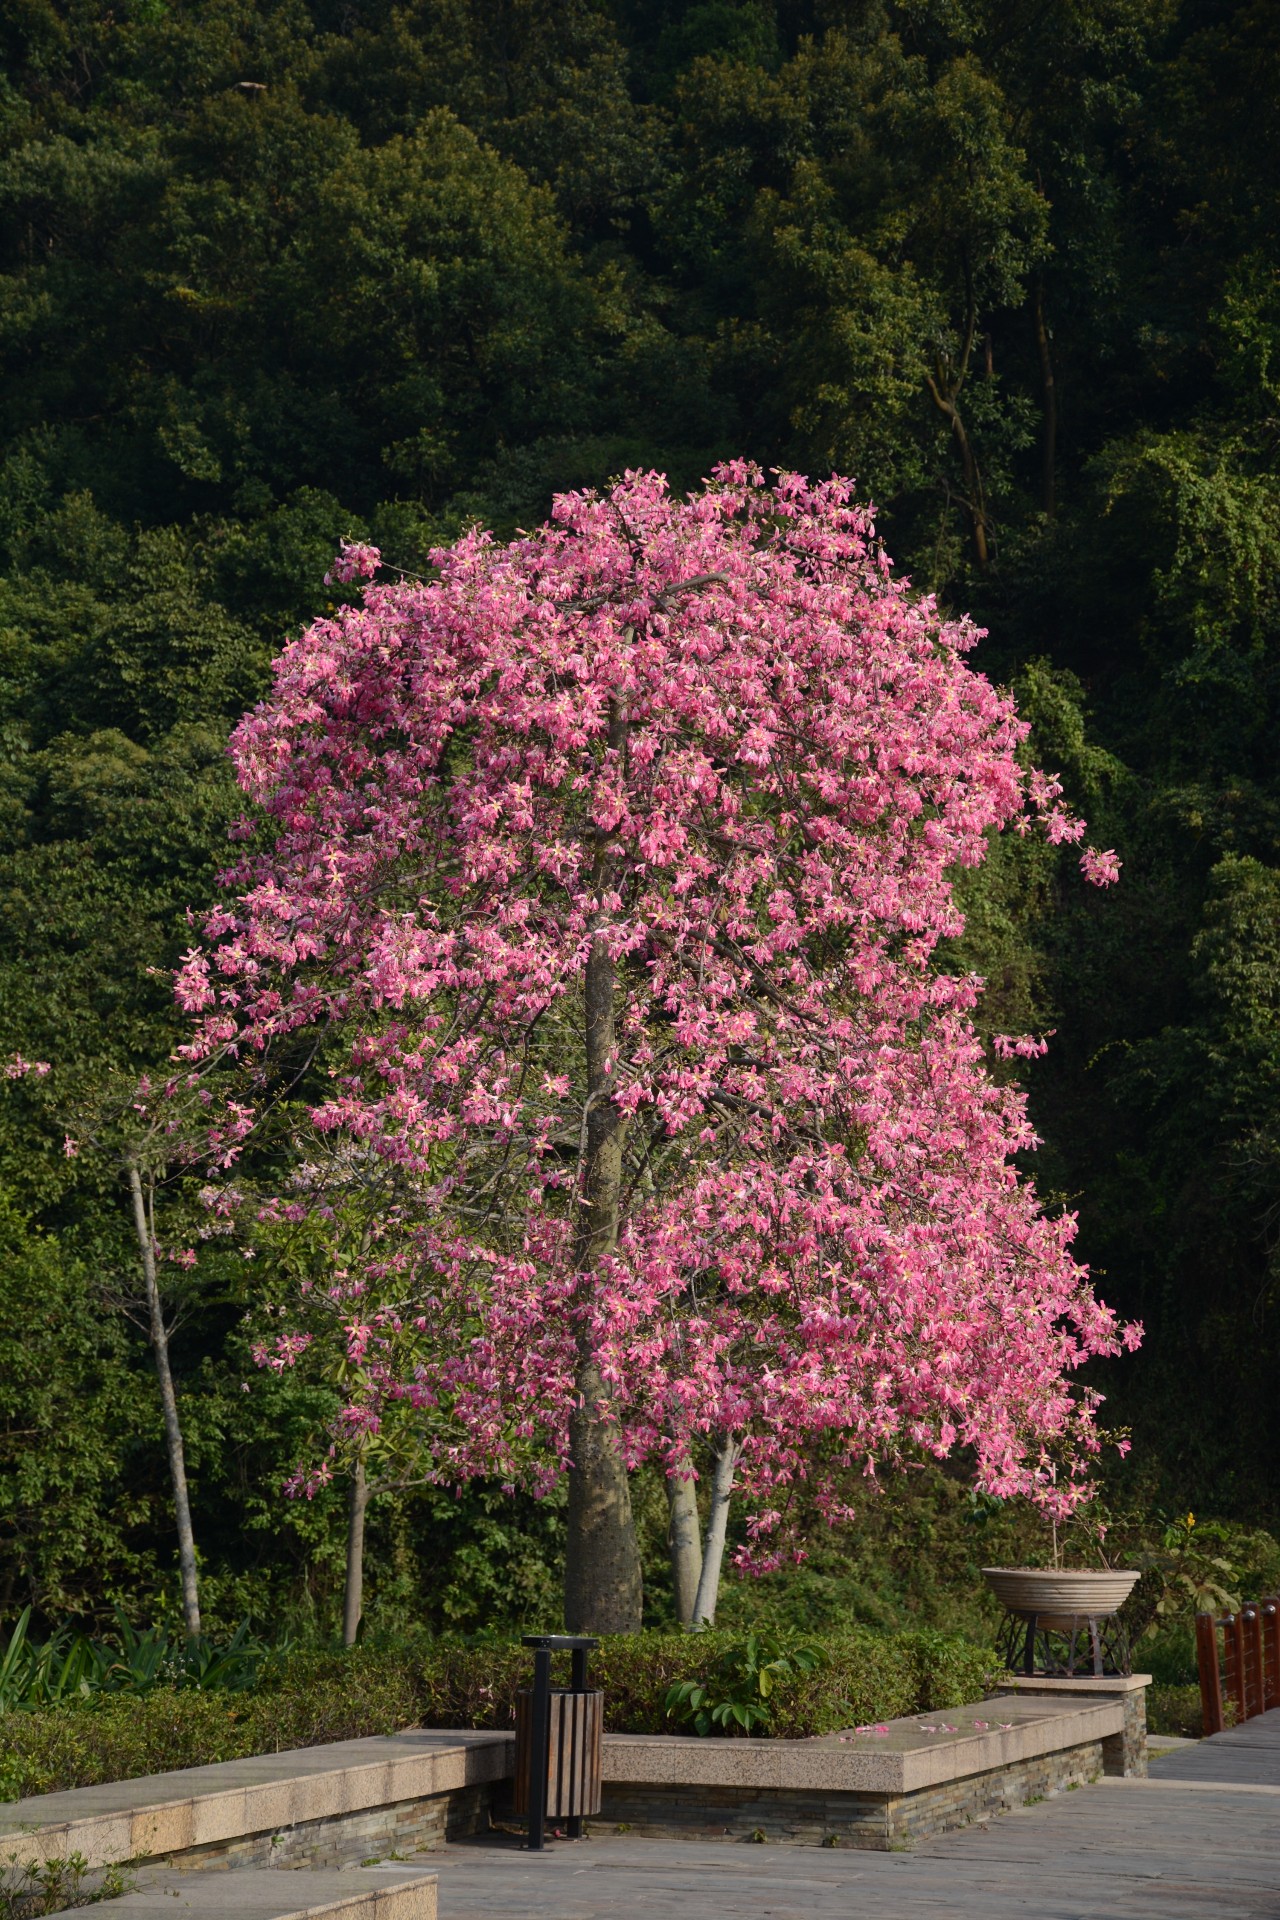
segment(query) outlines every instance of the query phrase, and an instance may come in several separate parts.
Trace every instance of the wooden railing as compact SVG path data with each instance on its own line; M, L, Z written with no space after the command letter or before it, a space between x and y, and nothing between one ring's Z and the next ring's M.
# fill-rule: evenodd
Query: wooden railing
M1246 1604L1237 1612L1220 1616L1204 1613L1196 1615L1196 1645L1204 1731L1207 1736L1280 1706L1280 1595Z

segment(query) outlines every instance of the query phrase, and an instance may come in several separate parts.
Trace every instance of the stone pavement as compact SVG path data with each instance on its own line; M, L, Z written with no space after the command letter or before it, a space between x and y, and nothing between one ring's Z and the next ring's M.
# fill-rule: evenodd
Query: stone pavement
M1246 1726L1156 1760L1150 1780L1109 1779L898 1853L784 1848L730 1842L640 1840L620 1833L551 1845L541 1857L497 1836L448 1847L432 1855L427 1870L439 1873L439 1920L850 1920L865 1915L884 1920L1178 1920L1280 1920L1280 1709Z

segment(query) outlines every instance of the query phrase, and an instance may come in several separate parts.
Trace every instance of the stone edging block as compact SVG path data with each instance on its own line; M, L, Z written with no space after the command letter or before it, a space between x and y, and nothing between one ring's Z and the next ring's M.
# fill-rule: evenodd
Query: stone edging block
M270 1870L246 1870L233 1876L173 1873L147 1875L135 1889L108 1904L111 1920L148 1920L156 1914L181 1915L190 1920L437 1920L437 1876L433 1873L396 1883L348 1872L285 1874Z
M414 1732L339 1743L52 1794L14 1803L0 1810L0 1847L37 1848L45 1859L81 1853L91 1868L182 1852L251 1833L271 1831L505 1779L512 1771L513 1736L499 1733Z

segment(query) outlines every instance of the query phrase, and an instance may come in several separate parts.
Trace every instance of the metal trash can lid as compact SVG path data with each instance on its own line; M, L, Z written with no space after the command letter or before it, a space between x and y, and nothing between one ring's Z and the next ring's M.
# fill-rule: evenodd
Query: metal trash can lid
M599 1639L589 1637L551 1634L553 1635L522 1635L522 1645L531 1649L557 1651L593 1650L599 1647L600 1643Z

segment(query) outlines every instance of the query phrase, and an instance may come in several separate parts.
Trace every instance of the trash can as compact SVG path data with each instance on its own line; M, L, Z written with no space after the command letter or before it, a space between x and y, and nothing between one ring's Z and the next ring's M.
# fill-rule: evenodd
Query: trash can
M533 1684L516 1695L515 1811L527 1821L527 1846L535 1851L543 1846L546 1819L565 1820L570 1838L580 1837L583 1817L601 1811L603 1693L587 1687L587 1655L600 1644L596 1639L563 1635L528 1635L522 1642L534 1652ZM571 1654L571 1685L567 1688L551 1687L552 1654L565 1651Z

